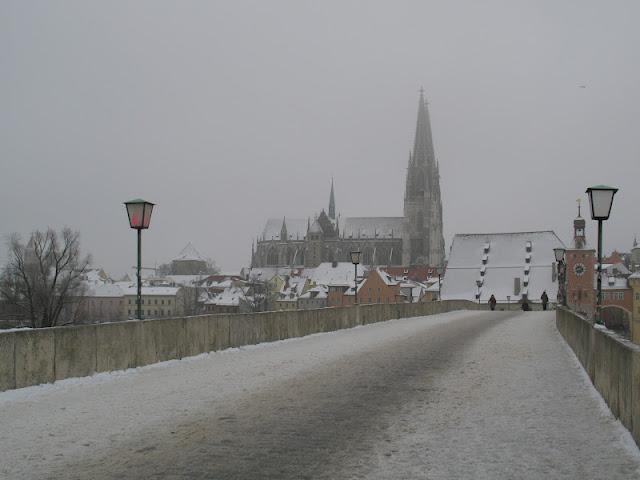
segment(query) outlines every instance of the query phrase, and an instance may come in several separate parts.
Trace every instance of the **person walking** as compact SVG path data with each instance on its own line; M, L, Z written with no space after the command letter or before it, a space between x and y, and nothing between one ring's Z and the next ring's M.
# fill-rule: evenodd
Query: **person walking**
M488 301L489 306L491 311L494 311L497 303L495 296L494 297L493 293Z
M546 291L543 291L541 298L543 310L547 311L547 307L549 299L546 293Z

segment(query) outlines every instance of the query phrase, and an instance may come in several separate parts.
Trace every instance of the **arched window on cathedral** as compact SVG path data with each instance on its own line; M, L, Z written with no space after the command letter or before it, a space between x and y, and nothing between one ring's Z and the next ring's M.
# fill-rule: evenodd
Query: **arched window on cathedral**
M362 263L365 265L371 265L373 262L373 250L371 247L367 247L363 250L362 257Z
M275 266L278 265L278 252L274 247L273 249L269 250L267 257L267 265L271 266Z
M382 265L386 265L390 263L390 253L388 249L383 247L384 248L377 248L376 255L376 259L378 264Z
M286 252L286 265L294 265L295 259L295 251L293 248L289 248Z

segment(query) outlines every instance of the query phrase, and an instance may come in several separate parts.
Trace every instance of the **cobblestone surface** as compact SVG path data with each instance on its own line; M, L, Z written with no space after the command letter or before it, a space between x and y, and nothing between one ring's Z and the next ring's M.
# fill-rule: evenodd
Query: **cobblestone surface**
M97 380L33 390L29 394L0 397L0 424L8 434L0 442L1 451L12 450L2 471L10 478L73 478L270 479L557 478L639 478L640 456L623 429L603 407L553 326L553 313L462 312L418 319L406 319L307 338L227 352ZM19 416L27 414L39 429L25 428ZM15 448L31 446L21 459ZM47 418L47 409L63 412Z

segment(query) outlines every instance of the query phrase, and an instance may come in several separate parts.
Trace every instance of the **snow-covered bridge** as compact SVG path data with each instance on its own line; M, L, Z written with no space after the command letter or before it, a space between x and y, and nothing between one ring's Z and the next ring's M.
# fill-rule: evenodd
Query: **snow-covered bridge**
M462 312L389 321L330 333L229 350L139 368L0 393L0 478L155 478L224 479L374 478L639 478L640 455L628 432L614 419L554 326L554 312Z

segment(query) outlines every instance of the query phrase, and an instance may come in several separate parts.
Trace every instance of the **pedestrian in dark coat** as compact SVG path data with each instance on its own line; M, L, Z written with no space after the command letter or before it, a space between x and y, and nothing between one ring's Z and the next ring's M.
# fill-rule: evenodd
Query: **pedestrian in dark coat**
M492 294L488 302L490 309L490 310L494 311L497 303L495 296Z
M546 291L543 291L541 298L543 310L547 310L548 301L549 301Z

